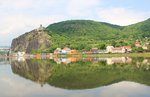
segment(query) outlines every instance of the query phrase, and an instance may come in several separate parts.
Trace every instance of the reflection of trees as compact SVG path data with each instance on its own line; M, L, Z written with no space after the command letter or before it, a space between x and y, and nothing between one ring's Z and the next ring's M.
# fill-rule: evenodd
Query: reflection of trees
M8 58L4 57L0 57L0 64L9 64L10 63Z
M96 63L88 62L90 61L86 62L81 61L81 62L74 63L70 65L57 65L54 67L55 69L48 81L49 84L57 87L69 89L86 89L95 88L101 86L107 85L118 82L123 81L131 81L141 83L146 85L150 85L150 72L145 70L144 68L137 68L136 65L127 64L125 65L115 65L117 64L111 65L106 65L100 62Z
M42 60L27 60L23 62L13 61L11 65L12 69L13 72L27 79L29 79L39 83L42 85L46 82L49 76L51 75L52 67L49 63L48 61Z
M150 70L150 58L138 57L133 57L132 60L133 58L132 64L137 66L136 67L136 68L141 69Z

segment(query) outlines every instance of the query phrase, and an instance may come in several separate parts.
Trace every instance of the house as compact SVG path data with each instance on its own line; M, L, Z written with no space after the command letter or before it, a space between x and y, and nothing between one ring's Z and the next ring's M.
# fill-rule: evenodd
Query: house
M108 53L107 50L99 50L98 52L99 54L103 54Z
M123 47L115 47L117 48L112 48L111 54L112 53L126 53L126 49Z
M117 47L114 48L113 46L107 46L106 49L107 53L122 53L131 52L132 50L131 46L127 46Z
M89 51L94 52L98 52L98 48L93 48Z
M106 53L108 52L105 50L100 50L97 48L93 48L89 51L93 53L91 54L99 54L97 53L101 54Z
M69 54L71 51L71 49L67 47L66 47L61 50L61 54Z
M68 54L72 55L76 55L81 54L79 51L78 53L76 49L71 50Z
M90 52L86 52L86 54L93 54L93 52L89 51Z
M111 50L115 47L111 46L107 46L106 49L106 51L109 53L113 51Z
M135 47L142 47L141 43L138 41L135 42Z
M131 52L132 51L132 47L130 46L124 46L122 47L126 49L126 52Z
M42 55L38 53L36 54L35 55L35 59L41 59L42 57Z
M145 43L142 47L144 50L148 50L149 43Z

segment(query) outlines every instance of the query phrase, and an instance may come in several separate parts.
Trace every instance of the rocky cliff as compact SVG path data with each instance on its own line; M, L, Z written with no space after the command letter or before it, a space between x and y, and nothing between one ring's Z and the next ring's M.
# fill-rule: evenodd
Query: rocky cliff
M22 35L17 38L13 39L11 46L12 51L16 52L20 51L23 52L30 53L34 50L42 50L50 47L52 42L51 41L51 36L48 35L46 31L45 31L43 27L40 27L40 28L33 30Z

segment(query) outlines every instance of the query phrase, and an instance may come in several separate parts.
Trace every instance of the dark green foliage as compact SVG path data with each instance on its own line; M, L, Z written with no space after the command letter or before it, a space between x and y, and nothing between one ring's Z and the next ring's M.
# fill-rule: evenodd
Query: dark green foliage
M149 71L145 71L146 66L142 65L143 67L137 68L135 64L131 65L132 64L122 64L106 65L106 61L102 62L94 63L82 61L81 62L73 63L69 65L64 65L62 64L58 65L54 65L54 69L53 70L52 75L48 80L48 84L49 84L56 87L68 89L89 89L107 85L114 83L116 83L122 81L132 81L148 85L150 85L150 81L149 83L150 78L148 76L150 75Z
M89 38L100 40L104 40L110 38L115 38L115 35L120 32L119 31L118 29L114 27L108 26L106 24L102 23L89 20L71 20L73 21L69 20L71 21L66 21L58 23L53 24L47 27L47 29L51 31L60 35L66 36L74 38L74 37L77 38L83 38L84 35L84 39L89 39Z
M104 44L100 44L99 47L99 49L103 49L101 50L106 49L106 45Z
M145 50L141 47L137 48L138 47L135 47L131 50L134 52L143 52Z

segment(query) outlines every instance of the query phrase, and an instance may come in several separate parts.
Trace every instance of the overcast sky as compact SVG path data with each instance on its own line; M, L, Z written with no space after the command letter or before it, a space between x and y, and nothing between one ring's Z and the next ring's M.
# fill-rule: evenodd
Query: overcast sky
M150 5L150 0L0 0L0 46L5 45L9 46L10 45L13 38L17 37L22 34L36 28L42 23L45 27L53 23L66 20L83 19L88 19L97 21L108 22L114 24L123 25L127 25L139 22L147 19L150 18L150 8L149 3Z

